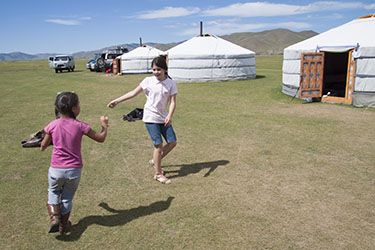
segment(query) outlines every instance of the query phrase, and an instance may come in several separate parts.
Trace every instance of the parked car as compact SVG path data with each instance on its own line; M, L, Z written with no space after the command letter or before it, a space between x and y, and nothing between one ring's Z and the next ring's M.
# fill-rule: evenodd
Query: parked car
M49 57L49 67L56 70L55 71L56 73L61 72L64 70L68 70L68 72L73 71L74 71L75 67L75 63L74 58L73 56L65 55L56 55L58 56L53 56Z
M119 49L108 50L101 53L97 55L92 59L87 62L86 67L88 70L93 71L102 72L112 68L112 63L115 58L129 51L128 50L127 48L117 48Z
M88 69L91 71L105 71L105 67L104 58L103 58L102 54L98 54L92 59L87 62L86 67Z

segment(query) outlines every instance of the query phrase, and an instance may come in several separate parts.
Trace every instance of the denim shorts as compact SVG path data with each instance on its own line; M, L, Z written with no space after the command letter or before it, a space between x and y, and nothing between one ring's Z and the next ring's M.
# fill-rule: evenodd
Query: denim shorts
M167 143L175 142L177 139L176 140L176 135L173 129L172 125L168 126L163 125L165 124L149 123L145 123L147 129L153 144L155 146L159 145L163 143L162 139L162 135Z
M48 193L48 204L52 205L56 205L61 204L61 214L64 215L71 211L72 207L72 201L79 184L81 176L82 168L56 168L50 167L48 173L48 180L49 184Z

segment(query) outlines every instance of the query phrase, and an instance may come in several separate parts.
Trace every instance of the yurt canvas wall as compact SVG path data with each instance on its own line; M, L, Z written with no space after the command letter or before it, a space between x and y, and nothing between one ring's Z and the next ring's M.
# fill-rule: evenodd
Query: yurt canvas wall
M147 45L143 45L130 51L131 52L126 53L121 56L121 74L139 74L152 73L151 63L154 58L165 52Z
M283 68L283 83L282 92L291 96L297 96L300 98L321 98L322 101L351 104L358 106L375 107L375 31L375 17L372 15L356 19L350 22L308 39L290 46L284 49Z
M168 74L177 82L194 82L215 81L251 79L256 77L255 62L255 54L254 52L244 48L218 37L211 35L202 35L193 38L168 50Z

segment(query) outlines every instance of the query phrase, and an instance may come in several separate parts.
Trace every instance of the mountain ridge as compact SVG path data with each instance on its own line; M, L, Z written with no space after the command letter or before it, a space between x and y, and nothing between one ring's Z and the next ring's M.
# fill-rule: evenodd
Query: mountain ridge
M278 28L280 29L267 30L259 32L243 32L220 36L222 38L243 47L255 52L258 55L283 55L283 49L293 44L319 34L311 30L296 32L286 29ZM10 53L0 53L0 61L29 60L47 60L49 56L54 56L62 53L41 53L33 55L20 52L12 52ZM94 57L96 53L101 53L101 51L118 47L126 47L130 51L140 45L136 43L131 43L129 44L123 44L115 45L96 50L88 51L81 51L71 54L77 59L90 58ZM165 43L167 44L149 42L151 43L143 43L165 51L183 42L182 40L181 42Z

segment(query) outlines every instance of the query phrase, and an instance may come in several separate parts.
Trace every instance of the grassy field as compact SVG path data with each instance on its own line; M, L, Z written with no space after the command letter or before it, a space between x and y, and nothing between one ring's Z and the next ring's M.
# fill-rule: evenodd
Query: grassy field
M76 72L55 74L46 61L0 62L0 124L1 128L0 203L0 249L374 249L375 243L375 110L342 105L306 102L281 94L281 71L282 57L257 57L257 79L246 81L178 84L177 107L174 118L174 126L179 144L163 162L163 169L172 181L172 185L163 185L153 180L153 171L147 163L152 153L152 146L142 121L124 122L121 117L135 108L142 108L146 98L141 96L124 103L111 110L105 107L108 102L138 85L146 75L107 76L85 70L85 61L78 61ZM21 140L44 126L54 119L53 103L57 91L76 91L81 100L81 114L77 118L89 124L96 130L100 130L99 115L107 115L110 119L109 133L105 144L99 144L84 136L82 147L84 166L81 182L75 197L71 218L73 225L72 232L65 236L47 233L49 220L45 206L47 199L47 175L52 147L43 152L36 148L21 148Z

